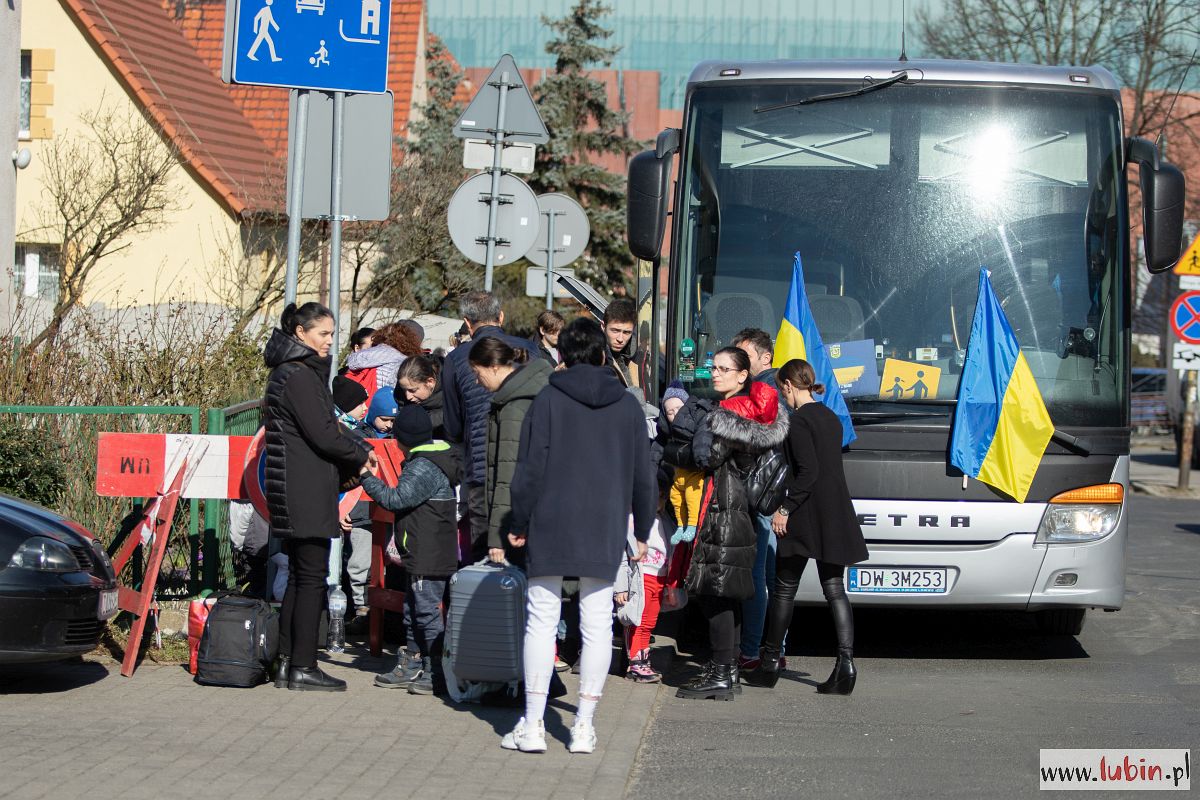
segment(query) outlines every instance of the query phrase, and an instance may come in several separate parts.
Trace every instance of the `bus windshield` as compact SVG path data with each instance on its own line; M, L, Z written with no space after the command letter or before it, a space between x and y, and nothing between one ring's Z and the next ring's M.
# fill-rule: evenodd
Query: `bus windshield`
M851 409L864 419L889 409L948 415L957 392L975 308L980 267L985 268L1057 426L1121 427L1127 424L1126 200L1120 156L1123 141L1115 98L1098 91L949 85L897 85L864 95L805 105L787 105L803 98L851 90L859 84L774 84L698 87L688 104L681 193L674 217L673 330L669 372L702 392L708 385L707 357L748 326L777 332L798 253L810 308Z

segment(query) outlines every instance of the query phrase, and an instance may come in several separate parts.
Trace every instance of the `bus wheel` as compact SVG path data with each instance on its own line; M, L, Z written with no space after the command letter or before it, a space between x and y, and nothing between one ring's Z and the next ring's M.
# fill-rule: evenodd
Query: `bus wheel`
M1036 619L1038 627L1041 632L1049 635L1064 636L1075 636L1081 633L1085 617L1085 609L1051 609L1036 612Z

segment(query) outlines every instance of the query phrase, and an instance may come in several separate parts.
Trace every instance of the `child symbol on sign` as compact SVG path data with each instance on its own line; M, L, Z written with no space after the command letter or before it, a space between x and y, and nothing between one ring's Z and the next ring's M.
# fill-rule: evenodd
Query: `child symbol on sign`
M318 69L322 64L327 65L331 64L328 58L329 53L325 45L325 40L320 40L320 45L313 56L309 57L309 63Z

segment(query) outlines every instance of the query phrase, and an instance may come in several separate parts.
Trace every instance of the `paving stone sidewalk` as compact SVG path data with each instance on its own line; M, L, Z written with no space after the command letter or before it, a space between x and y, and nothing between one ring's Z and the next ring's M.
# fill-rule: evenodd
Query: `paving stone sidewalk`
M299 693L262 686L249 690L197 686L183 668L144 663L131 679L120 677L117 666L90 661L0 669L0 797L33 800L172 798L348 798L362 800L378 797L457 798L622 798L659 689L610 677L596 717L599 747L593 755L568 755L569 727L574 718L577 676L563 675L570 694L550 704L546 719L550 750L542 756L502 751L498 741L520 716L517 710L452 705L445 700L372 687L372 675L394 664L394 656L377 659L356 648L322 665L351 685L346 693Z

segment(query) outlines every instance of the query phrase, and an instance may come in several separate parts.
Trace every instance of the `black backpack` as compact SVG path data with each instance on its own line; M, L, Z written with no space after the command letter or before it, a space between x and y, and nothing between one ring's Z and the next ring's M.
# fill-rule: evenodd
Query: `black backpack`
M786 494L786 484L789 477L789 469L786 457L781 450L776 449L761 453L745 479L745 485L749 510L761 515L770 515L779 509Z
M265 600L230 593L221 595L209 613L199 645L195 681L203 685L238 687L253 687L267 680L267 671L278 652L279 616Z

